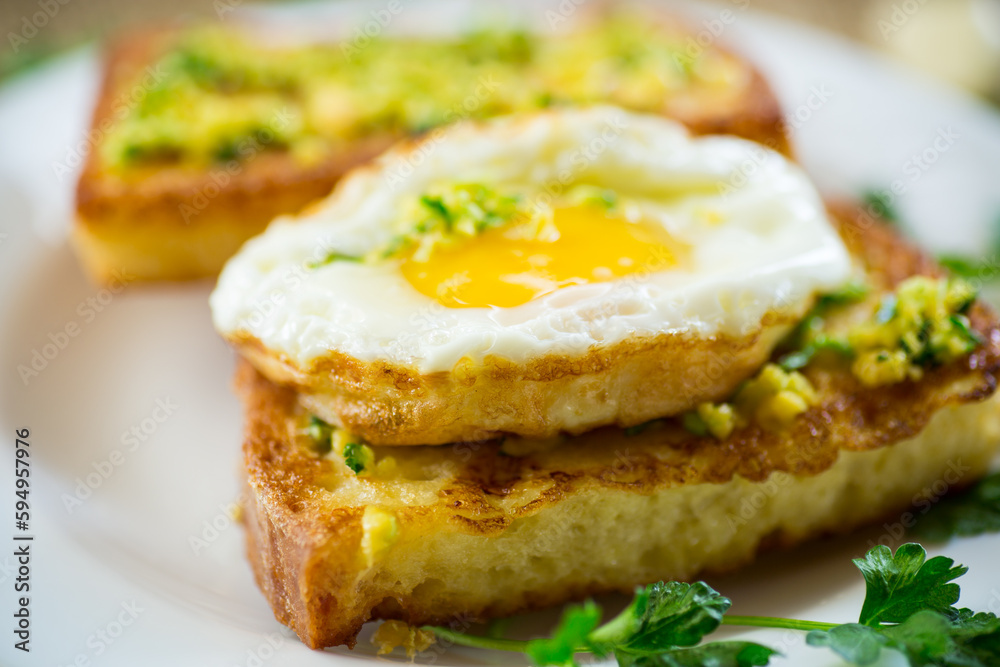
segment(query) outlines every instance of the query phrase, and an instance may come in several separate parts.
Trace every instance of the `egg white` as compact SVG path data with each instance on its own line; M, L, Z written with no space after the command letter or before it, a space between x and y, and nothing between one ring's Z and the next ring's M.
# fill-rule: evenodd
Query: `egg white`
M797 318L809 308L816 293L838 287L850 274L850 256L829 221L819 194L800 168L781 155L752 142L728 136L693 137L679 124L658 116L637 114L611 107L593 107L464 124L436 130L420 143L402 145L344 179L328 198L299 217L280 217L261 235L248 242L224 268L210 302L216 327L226 337L250 335L303 368L334 350L366 362L382 360L426 373L451 370L458 361L496 355L518 363L553 354L573 356L632 337L677 332L701 337L753 335L769 311ZM482 182L498 189L517 189L536 197L555 196L580 181L616 191L623 202L664 226L675 239L692 247L689 267L638 273L615 281L566 287L519 306L507 308L447 308L411 287L395 261L364 263L337 261L312 269L311 263L333 251L356 256L384 246L391 237L401 201L424 193L432 184L448 181Z

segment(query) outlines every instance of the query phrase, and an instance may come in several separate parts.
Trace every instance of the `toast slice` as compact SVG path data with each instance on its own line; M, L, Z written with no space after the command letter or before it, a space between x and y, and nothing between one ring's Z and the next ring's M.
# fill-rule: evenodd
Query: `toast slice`
M573 437L568 446L543 442L514 452L498 441L432 446L374 447L373 473L358 477L340 457L318 455L307 435L308 421L293 390L273 385L242 360L234 382L246 409L245 460L248 555L257 581L278 618L313 648L353 643L364 622L374 618L399 619L414 625L501 616L606 591L630 591L635 585L663 579L689 579L704 571L725 571L746 563L764 546L789 545L823 533L844 531L908 507L919 493L946 474L955 489L985 474L1000 439L1000 400L993 397L1000 365L1000 328L990 311L977 301L968 312L971 326L984 341L973 353L926 372L920 380L868 389L840 364L811 364L804 369L820 400L780 433L746 425L723 440L693 435L669 419L638 433L608 428ZM834 210L841 234L873 285L885 291L912 275L941 275L935 264L884 226L851 207Z
M562 101L560 76L576 76L575 83L597 80L582 65L608 69L607 61L565 56L566 71L551 68L549 56L501 63L497 91L481 88L491 70L477 78L477 53L468 53L471 41L418 42L446 53L469 86L452 90L428 113L420 107L436 88L431 77L450 77L430 63L409 73L429 80L428 91L401 88L367 117L363 99L344 102L345 95L366 93L363 81L377 80L386 66L378 53L402 60L398 50L416 42L382 40L337 65L344 42L282 50L271 64L262 44L275 41L272 34L255 35L249 25L217 30L204 40L243 40L231 48L201 49L199 27L143 32L122 40L109 53L90 135L97 140L86 159L76 192L75 244L84 267L97 282L107 281L114 270L125 270L140 281L196 279L215 275L245 240L258 234L277 214L294 213L328 192L345 171L370 159L394 142L456 118L492 116L553 103L614 103L637 110L656 111L685 122L698 133L736 134L788 153L789 145L779 105L763 76L750 63L714 46L696 48L696 62L689 53L693 38L676 21L662 17L646 23L635 42L599 32L616 20L591 15L590 24L601 40L653 51L657 58L674 59L685 75L664 89L647 75L674 65L658 64L640 77L617 80L610 74L611 90L587 89ZM320 74L290 81L280 62L297 63L294 55L334 69L339 87L330 92ZM557 35L540 33L529 40L535 49L551 49ZM512 33L497 49L510 51L520 38ZM241 119L259 106L259 117ZM701 75L698 62L711 64ZM351 72L374 72L367 79Z

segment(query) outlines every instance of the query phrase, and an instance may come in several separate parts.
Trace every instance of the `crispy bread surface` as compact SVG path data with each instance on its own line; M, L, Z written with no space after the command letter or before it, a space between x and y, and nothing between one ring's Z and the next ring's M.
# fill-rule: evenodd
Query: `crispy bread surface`
M88 155L77 187L74 241L83 265L97 282L106 282L115 271L126 271L140 281L183 280L214 276L243 242L261 232L275 216L298 212L309 203L329 193L339 178L350 169L366 162L403 136L381 132L362 136L315 165L305 166L284 151L265 147L246 160L209 166L164 162L132 167L119 172L102 164L100 144L114 124L129 108L131 96L142 93L141 80L153 62L169 48L174 33L165 30L139 33L118 42L108 53L101 90L93 118L91 136L98 138ZM786 154L791 152L779 104L763 76L747 62L739 60L743 76L735 78L732 90L685 90L664 102L663 114L681 121L700 134L733 134L754 140Z
M1000 362L1000 330L992 314L979 302L970 310L971 323L986 341L969 356L927 372L921 380L868 390L841 366L813 364L805 369L821 400L782 434L747 425L722 442L691 435L669 420L630 437L618 429L604 428L519 456L506 455L497 441L397 448L375 447L375 474L358 477L338 457L316 455L304 434L306 414L292 389L276 386L242 360L235 382L247 414L245 445L248 554L257 580L280 621L292 627L309 647L352 645L363 623L374 618L398 618L413 624L446 623L457 617L485 619L661 579L688 579L704 571L729 570L751 559L763 544L789 545L822 533L844 531L907 507L919 492L948 474L954 488L971 482L986 471L1000 437L1000 411L994 393ZM910 275L938 273L932 262L885 227L851 209L840 208L841 233L874 282L888 289ZM393 530L381 532L381 548L371 551L379 529L364 518L373 511L392 520Z
M625 427L692 409L700 402L722 400L731 395L738 385L756 372L803 313L769 313L760 330L741 337L718 335L706 337L673 333L627 338L619 343L574 356L554 352L523 365L490 355L480 363L459 364L453 371L424 374L415 369L382 361L368 362L334 351L303 370L287 357L265 348L257 338L235 337L228 341L271 380L296 389L302 406L329 423L343 427L369 443L391 446L441 444L464 440L485 440L514 432L523 437L542 439L582 433L595 427L613 423Z

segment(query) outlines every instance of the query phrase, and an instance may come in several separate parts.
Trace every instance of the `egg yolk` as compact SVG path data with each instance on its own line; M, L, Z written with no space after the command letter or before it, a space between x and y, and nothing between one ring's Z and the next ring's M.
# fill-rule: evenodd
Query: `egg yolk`
M418 291L448 307L510 307L517 306L566 286L611 281L634 273L666 270L677 266L684 249L661 226L644 222L632 222L622 217L611 215L598 205L581 205L553 210L552 233L536 239L519 238L507 227L492 229L452 246L437 248L426 262L403 259L401 268L404 276Z

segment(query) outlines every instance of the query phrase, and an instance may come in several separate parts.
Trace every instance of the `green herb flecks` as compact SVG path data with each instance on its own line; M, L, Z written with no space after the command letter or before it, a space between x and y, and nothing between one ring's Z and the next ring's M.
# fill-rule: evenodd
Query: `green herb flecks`
M338 251L330 252L323 258L311 264L312 269L337 261L379 261L407 254L412 261L427 262L435 250L476 236L489 230L507 225L517 220L530 221L533 215L524 207L524 197L518 193L502 192L482 184L474 183L458 183L432 187L428 191L401 204L396 233L387 243L364 256L349 255Z
M351 442L344 445L343 456L345 464L356 474L362 474L374 465L374 452L371 447L359 442Z
M324 455L331 451L332 444L331 443L333 428L331 425L314 415L310 415L306 431L312 442L313 449L320 455Z
M786 370L797 370L808 365L817 354L825 350L833 351L845 356L850 356L851 348L844 340L833 338L824 333L825 318L833 309L862 301L870 292L869 286L860 282L852 281L835 291L820 295L814 307L793 330L782 345L784 349L791 350L780 357L777 364Z

